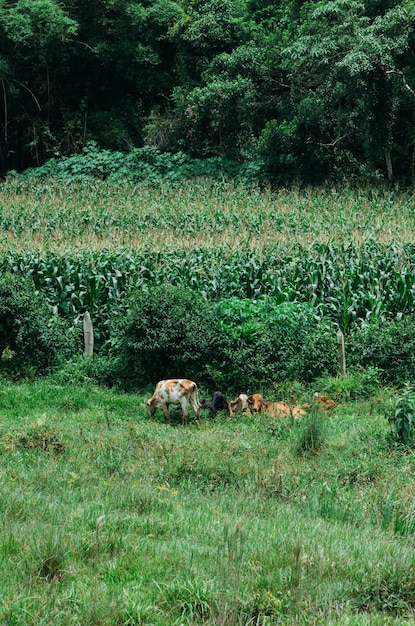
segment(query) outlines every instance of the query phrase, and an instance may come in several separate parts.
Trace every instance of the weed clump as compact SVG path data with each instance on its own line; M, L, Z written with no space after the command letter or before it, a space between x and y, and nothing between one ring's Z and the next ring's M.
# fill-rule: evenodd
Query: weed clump
M317 407L313 407L304 420L302 428L295 445L295 452L298 456L305 455L310 455L318 453L324 446L325 440L325 429L323 420L324 416L321 410Z
M44 423L40 421L26 429L19 429L5 435L6 447L12 450L28 450L26 451L36 450L58 454L65 451L65 446L54 431Z

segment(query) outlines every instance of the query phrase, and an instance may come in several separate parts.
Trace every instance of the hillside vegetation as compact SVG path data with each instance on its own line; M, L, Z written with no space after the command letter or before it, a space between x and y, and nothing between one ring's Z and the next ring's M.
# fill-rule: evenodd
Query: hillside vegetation
M260 179L282 186L297 180L317 185L328 181L395 181L413 185L413 114L415 89L414 40L415 11L411 0L154 0L16 0L0 4L0 65L2 69L2 98L0 110L0 174L42 165L51 158L79 155L93 142L103 149L117 152L117 158L135 159L136 151L147 147L188 166L190 159L223 159L230 168L243 164L252 169Z

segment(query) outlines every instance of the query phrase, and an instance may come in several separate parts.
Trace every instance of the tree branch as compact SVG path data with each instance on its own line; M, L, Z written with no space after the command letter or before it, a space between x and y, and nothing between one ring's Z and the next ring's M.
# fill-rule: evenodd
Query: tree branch
M386 74L396 74L400 76L401 76L403 83L406 89L415 97L415 92L410 86L406 80L406 79L402 71L398 70L388 70L387 69Z

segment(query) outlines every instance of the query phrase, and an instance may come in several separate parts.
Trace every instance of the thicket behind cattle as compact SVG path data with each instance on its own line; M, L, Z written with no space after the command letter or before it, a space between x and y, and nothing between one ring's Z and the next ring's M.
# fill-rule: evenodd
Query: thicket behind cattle
M257 300L233 298L212 303L190 288L163 285L136 293L129 297L125 315L119 315L112 331L111 350L114 366L113 380L126 387L149 384L164 378L180 376L193 378L203 385L238 391L242 389L250 391L286 380L301 380L308 381L325 374L334 374L337 368L335 326L331 321L320 322L312 305L289 303L278 304L273 297L263 297Z
M117 378L126 386L156 382L164 378L181 377L193 378L207 382L209 378L206 367L215 355L219 344L219 334L212 305L199 293L182 286L160 285L134 293L127 298L126 313L118 315L112 334L112 352L116 359L118 371Z
M26 377L32 375L47 373L52 367L62 363L65 357L72 356L80 345L80 338L73 327L53 313L52 309L45 301L43 296L34 290L33 283L26 278L5 273L0 279L0 373L16 378Z

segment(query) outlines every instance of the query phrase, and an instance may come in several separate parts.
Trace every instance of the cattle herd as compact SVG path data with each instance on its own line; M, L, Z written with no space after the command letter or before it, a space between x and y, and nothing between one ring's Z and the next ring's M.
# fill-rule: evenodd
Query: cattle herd
M284 402L272 402L264 399L262 395L258 393L249 395L241 393L236 400L228 402L224 395L219 391L214 392L211 399L199 400L199 391L196 383L188 379L167 379L159 382L152 396L147 403L152 417L157 408L161 408L167 421L170 423L169 405L181 405L183 417L183 424L187 425L189 414L189 407L191 405L198 421L202 409L217 413L222 410L232 416L240 414L266 414L273 417L287 417L298 418L306 415L306 409L310 408L310 404L290 406ZM312 401L322 408L328 410L335 408L337 404L327 396L315 393Z

